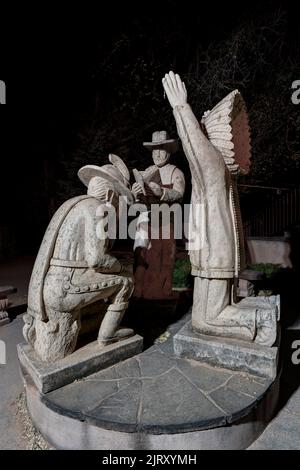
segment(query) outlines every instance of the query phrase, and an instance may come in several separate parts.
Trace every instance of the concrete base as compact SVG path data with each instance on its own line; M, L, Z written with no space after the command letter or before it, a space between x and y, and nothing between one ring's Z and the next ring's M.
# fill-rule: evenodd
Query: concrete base
M22 366L29 412L36 426L50 443L58 449L149 450L245 449L260 435L274 414L278 398L279 384L279 376L274 380L224 368L213 367L201 361L177 357L174 353L173 344L173 335L180 330L190 316L187 316L169 328L170 337L165 342L156 344L141 353L47 393L40 393L33 381L31 371Z
M83 347L61 360L51 364L43 362L38 358L31 346L26 343L22 343L17 346L19 359L22 368L26 370L31 377L39 392L46 393L64 386L93 373L104 369L141 352L143 344L143 338L138 335L129 338L107 346L101 349L96 341L91 343Z
M244 341L240 341L232 339L203 335L192 330L191 321L188 321L182 328L173 338L174 344L174 352L176 356L193 359L215 366L248 373L272 379L276 378L278 363L279 349L276 345L272 347L266 347Z
M29 381L26 386L27 406L34 423L47 440L51 444L57 449L72 450L182 450L238 450L248 448L257 438L261 434L272 417L277 403L279 391L279 381L277 379L257 407L253 408L246 416L230 425L192 432L154 434L143 432L121 432L99 427L90 422L75 419L60 413L50 408L43 400L36 387Z

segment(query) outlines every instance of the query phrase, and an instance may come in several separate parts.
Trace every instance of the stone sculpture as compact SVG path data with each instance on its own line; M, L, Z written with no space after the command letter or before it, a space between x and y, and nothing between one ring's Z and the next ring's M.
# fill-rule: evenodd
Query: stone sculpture
M99 207L110 203L118 210L119 196L126 196L128 202L132 203L132 195L129 189L129 172L122 160L114 155L109 155L110 163L101 167L90 165L82 167L78 173L79 178L87 187L87 194L73 198L65 202L56 212L49 224L36 259L29 286L28 309L24 317L25 323L23 333L26 340L41 360L52 362L63 358L74 351L80 327L80 308L102 299L108 299L110 303L100 327L98 338L99 346L104 346L132 335L133 331L129 329L118 329L133 290L133 277L110 252L113 242L107 237L100 237L99 232L104 232L105 217L99 215Z
M163 236L161 223L156 238L151 238L148 232L150 225L148 227L149 217L142 217L138 224L138 230L144 230L146 237L136 237L135 250L135 287L134 296L146 298L169 298L172 294L172 279L176 250L176 241L174 237L174 227L171 219L167 239ZM131 187L136 200L140 200L150 209L150 204L172 204L176 202L180 202L183 197L185 189L185 179L181 170L169 162L171 154L177 150L177 141L168 137L166 131L158 131L153 133L151 142L144 142L144 146L151 151L154 164L143 171L134 173L137 181Z
M192 268L192 273L195 277L192 316L192 326L195 331L209 335L229 337L257 343L266 346L272 346L276 340L279 311L276 298L264 299L246 298L237 303L235 292L238 274L244 267L243 235L235 179L239 171L247 171L249 166L250 146L250 138L244 101L237 90L230 93L211 111L204 114L200 125L187 101L187 93L185 85L177 74L171 72L163 77L163 87L173 111L179 136L182 142L184 152L189 163L192 179L191 214L189 236L190 242L196 243L189 251Z

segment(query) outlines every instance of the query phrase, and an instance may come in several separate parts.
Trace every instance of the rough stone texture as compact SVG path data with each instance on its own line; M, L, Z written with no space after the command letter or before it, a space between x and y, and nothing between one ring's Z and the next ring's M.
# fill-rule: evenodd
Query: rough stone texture
M127 358L139 353L142 349L143 340L140 336L136 335L132 337L107 346L101 349L96 341L85 346L76 351L72 354L54 363L45 363L40 360L30 345L23 343L18 345L18 352L20 363L26 374L29 374L40 392L45 393L63 386L88 375L96 371L101 370Z
M48 406L41 399L34 386L27 386L27 402L30 413L34 421L47 439L57 449L126 450L221 450L246 449L262 431L272 416L277 399L277 389L272 387L260 404L256 407L244 418L229 426L223 426L212 429L180 433L153 434L144 432L121 432L106 428L101 428L92 424L90 420L83 421L61 414Z
M213 368L193 360L179 359L163 351L157 344L143 353L118 364L42 396L42 401L49 407L59 413L88 422L103 428L124 432L144 432L153 434L195 431L224 425L242 417L260 401L272 383L269 379L260 378L223 369Z
M161 345L156 345L140 355L44 395L40 395L25 374L28 407L33 420L49 442L59 449L161 449L246 449L262 431L274 412L278 396L278 381L271 384L270 380L207 366L195 361L177 358L166 352L170 339Z
M244 372L272 379L276 378L279 351L277 346L269 347L260 346L260 345L238 340L198 334L192 330L191 322L189 320L174 337L174 351L177 356L194 359L211 365Z
M273 415L278 398L279 380L273 382L269 379L229 370L212 367L197 361L175 357L173 347L173 335L191 318L188 313L180 320L169 327L166 341L156 344L141 354L53 391L40 395L24 369L28 408L35 424L50 443L60 449L241 449L248 447L264 429Z

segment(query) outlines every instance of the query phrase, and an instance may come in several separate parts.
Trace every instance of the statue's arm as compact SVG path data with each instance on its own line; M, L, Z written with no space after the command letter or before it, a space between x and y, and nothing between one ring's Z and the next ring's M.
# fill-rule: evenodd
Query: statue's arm
M207 176L211 175L216 178L220 171L223 172L223 163L220 155L218 151L210 142L203 133L197 120L190 106L187 102L187 92L184 84L178 75L171 72L166 74L163 80L163 86L173 111L176 122L178 134L182 142L184 151L189 163L192 176L194 180L199 188L205 189L204 179L206 180Z
M109 273L120 273L122 266L118 259L109 253L109 249L110 241L107 234L104 229L106 225L106 217L98 216L92 212L88 212L85 222L85 256L88 266L100 272Z
M183 198L185 190L185 180L184 175L180 169L176 168L173 173L172 178L173 189L165 188L163 188L163 194L161 198L161 201L170 202L174 202L179 201Z

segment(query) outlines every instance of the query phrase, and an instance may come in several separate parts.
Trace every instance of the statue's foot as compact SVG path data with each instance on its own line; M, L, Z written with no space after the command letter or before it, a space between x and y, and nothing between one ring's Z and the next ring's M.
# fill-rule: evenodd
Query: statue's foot
M270 310L258 310L257 315L257 333L254 341L258 344L265 346L273 346L276 340L277 336L277 317L278 315L277 308Z
M98 344L101 346L105 346L119 341L125 339L134 335L134 330L129 328L124 328L117 330L117 331L113 337L105 338L104 338L99 335L98 338Z

